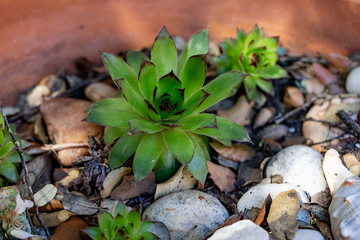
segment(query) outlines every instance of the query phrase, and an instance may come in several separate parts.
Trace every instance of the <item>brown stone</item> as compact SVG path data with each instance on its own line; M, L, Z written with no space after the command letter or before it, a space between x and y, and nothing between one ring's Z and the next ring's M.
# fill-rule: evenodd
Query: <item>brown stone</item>
M78 217L74 216L70 218L65 222L59 225L55 230L51 238L53 240L71 239L76 240L81 240L83 239L82 230L90 226Z
M84 100L65 98L60 98L51 100L43 104L40 109L41 113L46 124L48 133L50 138L55 144L66 143L80 143L87 142L88 136L102 137L103 127L82 120L87 116L86 110L92 103ZM57 157L60 163L65 166L71 166L73 161L79 157L88 154L88 150L85 146L80 148L73 148L61 150L57 153Z

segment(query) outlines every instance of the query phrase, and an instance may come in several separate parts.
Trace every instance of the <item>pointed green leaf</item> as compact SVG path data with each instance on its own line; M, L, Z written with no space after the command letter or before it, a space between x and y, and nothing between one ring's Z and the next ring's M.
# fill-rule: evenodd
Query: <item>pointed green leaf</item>
M105 130L104 139L105 144L109 144L123 135L123 134L128 133L128 128L121 128L113 127L109 127Z
M125 98L110 98L102 100L101 100L91 105L87 110L87 112L90 112L96 109L103 108L113 109L124 110L132 110L132 108L126 100Z
M206 160L210 160L211 159L206 159L206 155L204 153L204 149L203 149L201 144L203 144L202 140L197 136L194 134L188 133L190 134L188 134L194 146L194 155L188 167L188 168L191 173L197 180L203 184L204 184L205 181L208 173L207 164Z
M193 113L206 99L209 95L207 92L202 89L200 89L200 90L193 94L187 101L184 105L183 108L185 111L180 114L179 117L179 118L183 118Z
M164 148L154 168L157 183L165 182L166 181L172 177L175 173L176 168L175 159L174 155L166 148L168 147L164 147Z
M250 49L251 49L252 45L252 43L253 43L259 40L262 34L260 29L259 29L257 25L255 25L251 32L249 34L246 38L244 44L245 48Z
M138 147L140 142L144 135L143 134L139 134L133 135L123 134L112 148L109 155L108 164L110 168L116 168L120 166L128 159L133 155Z
M141 65L139 77L139 84L140 90L142 94L149 102L149 103L153 104L154 94L154 92L158 84L158 78L156 68L154 64L150 62L146 61L143 61Z
M128 222L126 218L122 216L117 216L112 223L111 227L112 231L112 235L113 237L115 236L119 236L119 232L123 230L124 228L124 226L126 226ZM116 238L114 238L112 238L114 239Z
M182 125L177 128L179 130L195 130L205 128L217 128L217 122L216 118L214 114L207 114L203 113L203 114L190 115L190 116L180 119L178 123Z
M14 151L13 151L8 154L3 158L5 158L12 162L13 163L20 163L21 161L21 159L19 154L16 150ZM23 152L23 156L25 161L27 161L31 159L31 157L27 154Z
M194 147L191 140L187 134L185 132L176 130L174 129L170 129L172 130L167 130L162 132L165 142L167 147L170 151L176 158L179 161L184 165L187 166L190 162L193 157L194 153Z
M146 221L142 221L138 230L139 233L143 233L150 232L152 230L153 224L153 223ZM151 239L157 239L155 238L150 238ZM145 239L149 239L149 238L145 238Z
M156 65L157 73L158 71L158 76L161 77L168 73L172 71L176 72L177 64L177 52L174 41L167 30L165 26L164 26L159 33L155 40L152 48L151 57L151 62L152 62Z
M277 79L283 77L284 77L288 74L287 73L283 68L278 65L275 65L271 67L268 67L258 72L257 71L257 75L259 75L261 77L269 79Z
M87 228L83 230L88 236L94 240L98 240L103 239L105 238L103 237L101 229L98 227L90 227L88 228Z
M133 109L135 111L141 115L145 117L147 117L148 116L147 111L147 106L142 95L137 94L127 81L123 79L118 79L120 80L114 80L114 81L121 91L124 97Z
M185 48L181 54L179 58L178 64L178 68L177 72L175 71L177 74L177 76L180 76L184 68L186 63L191 56L207 54L208 50L209 37L208 34L208 29L205 29L193 35L189 41L188 42Z
M158 132L163 130L163 128L159 126L159 125L152 121L147 119L133 119L129 121L129 132L130 134L149 133L153 133Z
M114 216L117 217L119 215L125 217L128 215L129 211L126 206L125 204L120 201L119 202L115 209Z
M99 228L104 232L106 230L110 230L110 228L114 219L113 220L113 216L109 213L104 211L100 214L98 214L98 218Z
M253 100L257 92L256 88L256 84L254 79L253 76L249 76L245 78L244 83L245 91L248 99L251 101Z
M137 149L134 157L133 168L136 180L138 181L146 177L151 171L154 167L164 147L164 141L160 133L153 134L145 134L139 145Z
M184 94L185 100L187 99L193 94L200 89L203 85L205 80L206 66L206 55L197 55L190 57L186 63L184 69L181 73L179 78L182 83L183 87L185 90Z
M182 84L180 80L176 77L174 73L171 70L171 72L167 74L159 79L159 87L156 95L159 97L166 93L167 93L171 96L177 89L181 89L182 88Z
M139 228L141 224L141 220L140 217L141 219L139 212L135 210L132 210L127 216L128 223L129 222L132 226L135 234Z
M14 183L16 183L18 179L18 174L16 169L14 165L7 159L0 159L0 175L1 175L6 178L9 182Z
M128 121L132 119L138 119L142 118L142 117L133 111L120 110L112 109L96 109L91 112L90 112L86 118L87 121L104 126L107 126L121 128L128 128Z
M214 138L215 140L226 146L231 147L232 143L230 139L222 138Z
M137 75L135 71L121 58L115 55L108 53L101 53L102 60L110 75L113 80L122 79L126 79L126 80L134 90L138 93L140 92L137 79Z
M14 143L11 142L7 142L7 143L1 146L0 147L0 159L4 157L8 154L13 150L15 146Z
M227 119L220 117L215 117L217 118L218 128L207 128L196 130L191 131L191 132L207 136L212 137L219 139L228 139L236 141L251 141L249 136L246 130L243 126L237 124Z
M255 79L255 84L261 89L266 92L270 94L273 94L273 85L271 81L270 80L268 81L257 77L253 77L254 81Z
M142 52L131 50L126 53L126 61L137 74L139 73L140 68L142 61L143 60L150 61L149 57L147 56Z
M265 47L266 49L266 51L276 51L277 45L277 40L274 38L264 38L260 39L257 43L256 41L256 46L259 47Z
M244 74L240 72L233 71L229 71L229 72L223 74L219 76L203 87L203 90L210 94L204 101L194 112L194 113L198 113L203 111L211 106L217 102L227 97L228 94L248 76L247 74Z

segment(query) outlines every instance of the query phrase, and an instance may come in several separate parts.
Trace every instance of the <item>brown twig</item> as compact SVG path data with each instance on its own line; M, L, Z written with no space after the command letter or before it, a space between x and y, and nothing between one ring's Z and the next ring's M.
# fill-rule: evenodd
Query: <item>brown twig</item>
M324 144L325 143L333 141L331 140L339 139L345 135L345 133L342 134L337 136L336 136L332 138L327 139L323 141L312 143L307 144L307 146L312 146L320 144Z
M349 115L343 110L341 110L336 113L336 114L346 125L348 127L355 137L360 138L360 127L358 123L349 117Z
M25 182L28 188L31 200L34 204L34 208L36 217L44 230L46 234L48 240L51 238L48 230L46 226L40 217L40 214L37 206L34 200L34 194L31 186L29 183L29 179L27 166L25 162L23 154L20 150L20 145L17 139L15 138L13 133L10 127L10 125L7 119L7 117L2 114L2 109L0 109L0 113L3 115L5 126L6 126L13 141L16 147L16 149L19 155L24 169L25 177Z
M105 80L109 78L110 77L109 74L103 74L96 78L90 79L87 81L73 88L71 88L49 99L55 99L72 93L75 91L76 91L93 83ZM15 122L24 116L33 114L38 111L39 107L40 109L41 103L40 105L30 108L13 116L8 119L10 123L11 122Z

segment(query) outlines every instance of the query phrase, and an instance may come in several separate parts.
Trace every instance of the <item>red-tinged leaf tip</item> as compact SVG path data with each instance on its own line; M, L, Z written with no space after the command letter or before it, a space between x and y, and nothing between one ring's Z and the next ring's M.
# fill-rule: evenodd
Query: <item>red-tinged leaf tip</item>
M163 25L162 29L161 29L156 38L157 39L169 37L171 38L171 37L165 25Z
M197 107L198 109L201 105L211 94L202 89L201 90L203 93L204 91L204 95L205 94L203 99L202 100L198 105Z
M158 88L156 85L155 88L153 92L153 102L155 102L156 94Z
M125 95L121 86L121 81L123 81L126 79L122 78L121 79L117 79L113 80L116 86L118 87L122 94L125 99L126 100L127 100Z
M157 114L158 114L156 110L153 106L148 100L144 99L145 103L147 104L148 110L150 110Z
M175 78L173 79L177 80L180 84L181 82L178 77L174 74L173 70L170 71L172 72L170 72L159 79L159 81L160 81L168 77Z
M103 51L99 50L96 51L101 55L103 55Z

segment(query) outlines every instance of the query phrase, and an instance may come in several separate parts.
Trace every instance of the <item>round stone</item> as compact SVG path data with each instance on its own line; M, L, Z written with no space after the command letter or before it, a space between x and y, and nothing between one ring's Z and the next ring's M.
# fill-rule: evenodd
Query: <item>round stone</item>
M168 229L173 240L183 240L187 239L192 240L198 240L203 239L210 233L225 222L229 215L228 211L226 209L220 202L218 199L206 193L195 190L188 190L169 194L159 199L149 206L144 212L142 218L148 221L158 221L164 223Z
M358 66L351 71L347 77L346 82L346 88L347 92L351 93L355 93L360 94L360 66Z

